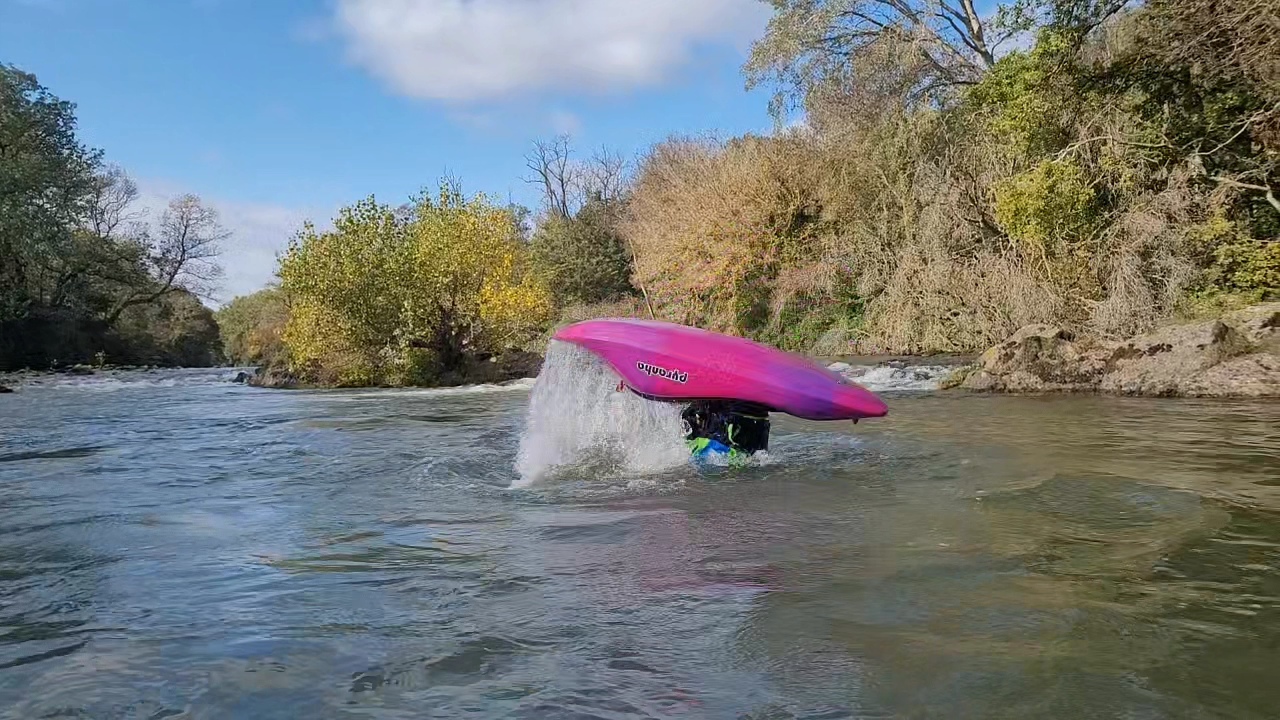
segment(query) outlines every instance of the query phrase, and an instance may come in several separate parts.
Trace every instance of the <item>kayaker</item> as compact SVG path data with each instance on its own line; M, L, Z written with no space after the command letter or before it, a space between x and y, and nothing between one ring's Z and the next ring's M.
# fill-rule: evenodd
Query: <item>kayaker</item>
M761 451L767 451L770 430L769 409L764 406L744 401L724 400L698 400L689 404L682 412L686 440L693 455L725 454L731 458L748 456Z

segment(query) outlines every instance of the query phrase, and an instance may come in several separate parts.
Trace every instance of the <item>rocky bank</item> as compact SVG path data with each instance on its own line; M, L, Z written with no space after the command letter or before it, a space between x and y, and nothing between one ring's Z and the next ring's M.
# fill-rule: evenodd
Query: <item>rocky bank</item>
M1201 397L1280 397L1280 302L1253 306L1213 320L1166 325L1146 334L1118 342L1079 338L1061 328L1043 325L1026 326L1005 341L983 353L975 365L959 370L946 385L987 392L1099 392L1127 395Z

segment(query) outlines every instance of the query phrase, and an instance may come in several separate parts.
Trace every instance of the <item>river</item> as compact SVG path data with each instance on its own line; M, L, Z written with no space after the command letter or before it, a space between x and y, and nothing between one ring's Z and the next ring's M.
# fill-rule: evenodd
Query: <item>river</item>
M1004 397L932 392L938 371L877 367L861 377L890 404L886 419L825 425L777 415L768 459L747 468L697 468L671 459L667 415L613 421L546 400L533 415L530 384L441 390L270 391L232 384L230 370L134 371L88 377L28 377L0 399L0 718L1020 718L1275 718L1280 701L1280 407L1278 403L1072 397ZM643 452L567 457L573 438L606 427L632 435Z

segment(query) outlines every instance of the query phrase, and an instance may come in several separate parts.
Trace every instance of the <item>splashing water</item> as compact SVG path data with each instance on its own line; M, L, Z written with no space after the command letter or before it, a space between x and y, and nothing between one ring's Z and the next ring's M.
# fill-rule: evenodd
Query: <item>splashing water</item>
M932 391L938 389L943 379L954 370L955 366L937 365L926 365L910 366L892 363L872 365L851 365L845 361L828 364L827 368L847 377L863 387L874 392L899 391Z
M527 487L559 471L573 467L629 474L649 474L689 463L689 451L683 440L681 404L648 401L627 390L618 391L620 377L599 358L578 346L552 340L533 390L516 461L517 478L511 487Z

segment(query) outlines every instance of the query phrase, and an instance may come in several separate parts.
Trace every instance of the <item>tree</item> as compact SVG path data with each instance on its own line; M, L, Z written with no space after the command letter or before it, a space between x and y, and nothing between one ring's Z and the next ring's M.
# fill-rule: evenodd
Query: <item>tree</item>
M862 60L896 46L906 47L917 62L911 82L918 94L925 95L942 88L974 84L995 61L999 47L1026 28L1023 9L1009 4L998 5L996 18L985 18L978 13L973 0L769 0L776 10L763 38L755 42L745 69L749 89L770 80L780 87L771 107L777 117L783 117L788 107L803 102L812 90L835 81L846 82L845 74ZM901 60L874 68L861 67L863 73L896 70Z
M39 303L54 307L74 306L95 316L105 313L110 306L111 287L122 285L128 286L151 281L139 265L148 230L143 220L145 213L132 208L138 196L137 186L120 167L109 166L96 173L87 196L83 214L73 229L67 251L51 259L48 266L49 288L39 296Z
M215 313L227 359L235 365L274 365L284 358L283 339L282 335L289 316L289 312L284 293L277 287L270 287L248 295L235 297Z
M144 271L141 280L135 283L122 283L107 316L107 324L113 324L124 310L135 305L150 303L170 293L183 290L200 297L209 298L216 289L216 283L222 274L222 269L214 260L220 252L220 244L232 235L221 226L216 209L204 206L198 196L188 194L171 200L158 225L156 239L141 239L140 268Z
M314 379L339 384L427 384L443 374L463 371L468 360L521 344L537 334L550 315L550 296L544 285L526 269L525 248L510 210L490 204L482 194L467 199L456 185L444 182L438 195L416 198L411 215L400 214L370 198L341 210L332 231L318 232L308 225L291 243L280 264L281 288L290 300L290 315L284 336L293 368Z
M526 156L526 165L534 174L525 181L542 186L544 209L547 214L562 217L570 217L581 194L581 170L572 159L568 135L560 135L553 139L535 141L533 150Z
M25 316L32 305L47 300L58 273L51 269L72 253L74 230L84 212L96 183L95 175L102 153L81 145L75 134L74 104L60 100L39 84L35 76L8 65L0 65L0 323Z
M526 159L534 174L531 181L541 185L544 193L542 215L530 242L530 258L534 268L547 284L560 304L601 302L631 292L632 253L617 228L625 200L628 178L628 163L620 154L601 148L584 161L574 160L567 136L561 136L551 141L538 141Z
M56 98L31 74L0 64L0 368L13 364L40 366L52 360L81 361L110 346L114 356L129 357L133 351L117 342L124 335L150 348L148 334L116 328L126 310L163 302L172 294L187 290L208 297L219 270L212 261L218 242L227 236L212 213L192 197L175 200L154 234L136 207L138 188L120 168L103 164L101 151L88 149L77 139L74 104ZM164 312L136 312L130 322L167 322ZM175 299L165 306L171 310L185 301Z
M974 0L766 0L776 9L764 36L753 44L751 55L744 67L748 89L767 82L778 87L770 108L780 121L790 108L807 107L814 93L859 92L869 86L888 85L891 94L932 104L978 82L1012 44L1038 27L1053 27L1082 41L1094 28L1129 4L1130 0L1013 0L997 3L984 15Z
M1277 9L1273 0L1149 0L1147 7L1151 22L1159 25L1162 31L1159 37L1166 49L1168 59L1196 67L1198 72L1211 78L1247 82L1272 103L1280 102L1280 34L1277 30Z
M1257 0L1150 0L1138 20L1143 40L1118 64L1122 71L1115 74L1144 91L1148 100L1139 111L1161 127L1160 139L1168 153L1195 159L1210 181L1249 194L1254 205L1268 204L1266 228L1280 235L1280 203L1280 41L1275 4Z
M549 140L536 140L533 148L526 156L526 165L532 173L525 181L542 188L542 211L545 216L573 217L585 203L595 199L611 203L622 201L627 186L629 165L622 155L602 146L585 160L575 160L568 136L561 135Z
M205 367L221 363L224 358L219 328L213 312L203 304L197 296L184 290L177 290L160 297L152 303L135 305L124 311L104 343L104 354L114 362L171 366Z
M545 280L560 304L600 302L633 292L630 281L632 258L618 230L619 204L595 195L572 217L553 216L546 219L537 229L530 245L531 262Z

